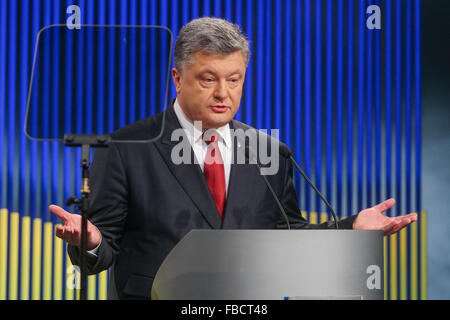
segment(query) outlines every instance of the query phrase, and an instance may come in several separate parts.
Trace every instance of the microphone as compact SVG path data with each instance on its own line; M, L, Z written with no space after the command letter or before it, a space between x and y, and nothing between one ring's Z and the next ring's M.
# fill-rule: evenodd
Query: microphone
M266 176L262 174L260 165L259 165L255 154L247 144L245 147L245 157L249 159L255 159L256 167L257 167L260 174L264 180L267 186L276 202L286 222L288 229L289 230L290 230L290 226L288 218L284 209L279 199L273 189Z
M338 230L337 216L331 206L328 202L314 185L306 175L304 172L297 163L293 157L291 152L287 146L286 146L282 143L280 143L280 154L287 158L289 158L291 161L306 180L309 184L319 196L328 208L332 214L335 224L335 228Z

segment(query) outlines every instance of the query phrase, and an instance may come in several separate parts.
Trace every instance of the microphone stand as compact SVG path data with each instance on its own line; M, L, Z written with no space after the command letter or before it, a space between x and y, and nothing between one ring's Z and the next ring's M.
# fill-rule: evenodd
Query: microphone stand
M338 224L338 222L336 214L331 206L325 198L315 186L296 162L292 155L289 155L290 159L297 169L302 175L308 183L310 185L325 204L330 211L332 215L334 220L335 228L337 230L339 229Z
M308 183L310 185L325 204L330 211L333 217L335 225L335 229L338 230L339 228L338 224L338 220L336 214L331 206L325 198L315 186L300 167L295 160L291 152L287 146L283 144L281 144L280 149L279 148L281 154L285 157L289 159L290 159L291 163L293 163L297 169L305 179Z
M81 198L70 197L67 201L67 205L77 204L81 215L81 238L80 251L81 249L80 260L81 283L80 292L80 300L87 300L87 265L86 261L87 247L87 218L89 210L89 197L90 193L89 184L90 149L92 147L107 147L111 140L110 135L78 134L64 134L64 142L66 146L73 147L81 147L81 159L82 177Z
M280 201L272 187L267 178L262 172L261 168L258 162L257 157L252 149L248 146L246 146L245 149L245 154L246 158L250 160L254 160L257 168L260 175L263 179L266 185L271 193L279 208L286 222L286 224L289 231L290 229L290 225L289 220L285 211Z

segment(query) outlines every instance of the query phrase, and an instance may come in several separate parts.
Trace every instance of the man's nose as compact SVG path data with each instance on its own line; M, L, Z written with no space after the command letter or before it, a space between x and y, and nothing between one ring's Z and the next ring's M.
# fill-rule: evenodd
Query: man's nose
M217 85L214 92L214 98L220 101L221 101L225 100L228 94L227 91L226 85L226 81L225 80L221 80L217 82Z

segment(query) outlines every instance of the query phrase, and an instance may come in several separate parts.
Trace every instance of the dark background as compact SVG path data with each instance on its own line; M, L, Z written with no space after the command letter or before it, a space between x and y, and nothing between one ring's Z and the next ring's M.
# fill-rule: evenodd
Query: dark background
M450 46L450 2L446 0L423 0L422 5L422 115L422 139L423 148L422 159L423 163L422 172L423 181L422 185L423 209L429 212L428 237L428 280L429 299L450 299L450 199Z

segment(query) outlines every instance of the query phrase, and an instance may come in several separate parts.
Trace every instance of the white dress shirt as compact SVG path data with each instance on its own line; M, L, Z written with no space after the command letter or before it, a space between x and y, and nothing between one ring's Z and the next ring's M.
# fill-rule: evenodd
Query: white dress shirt
M183 111L177 100L174 101L174 110L182 128L184 129L186 135L190 142L196 158L197 162L200 165L202 172L204 168L204 162L208 145L206 143L202 138L203 132L206 130L196 123L194 124L186 115ZM228 193L228 189L232 155L232 147L231 134L229 124L223 126L215 129L219 135L218 145L224 164L226 192L226 196Z

